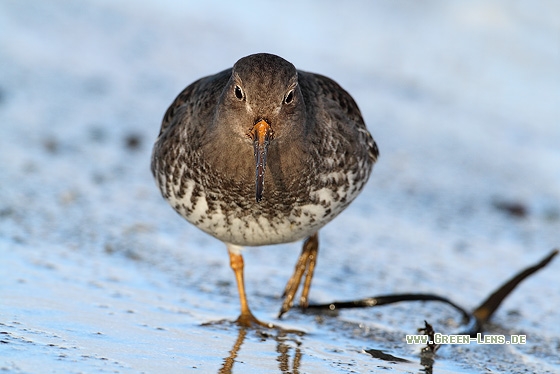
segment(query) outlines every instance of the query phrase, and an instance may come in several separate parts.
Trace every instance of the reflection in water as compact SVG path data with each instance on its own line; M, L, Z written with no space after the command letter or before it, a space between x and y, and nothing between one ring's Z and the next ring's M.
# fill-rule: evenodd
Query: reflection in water
M301 343L291 335L297 335L301 336L304 333L291 331L286 331L279 329L275 330L278 334L273 336L270 332L266 332L259 330L250 329L258 334L262 339L266 339L270 338L275 340L277 344L276 350L279 354L278 359L280 372L285 373L291 373L295 374L299 373L302 353L299 347ZM249 329L244 327L239 327L238 333L238 337L228 355L224 360L223 364L219 371L219 374L227 374L231 373L236 359L246 337ZM296 343L296 349L285 343L289 341ZM293 359L290 358L293 349Z
M430 352L424 352L421 354L421 358L420 363L423 368L420 372L420 373L431 374L433 373L433 367L435 363L434 357L434 353Z
M334 305L347 308L379 306L396 302L424 300L443 301L453 306L461 311L464 317L469 317L468 331L463 334L472 336L480 331L503 301L516 287L522 281L548 264L558 253L557 249L551 252L547 257L537 264L527 268L515 276L500 287L493 293L477 308L470 314L447 299L436 295L414 294L388 295L348 302L324 304L310 307L319 310L329 311L335 309ZM301 343L295 339L295 336L302 336L303 332L292 330L284 330L277 327L265 330L258 328L250 330L258 333L263 340L270 338L275 340L277 344L276 350L279 354L278 358L279 368L282 373L299 373L302 354L299 347ZM238 337L233 347L230 351L228 357L224 358L224 363L219 373L231 373L237 356L246 337L248 329L244 327L239 327ZM431 343L422 349L420 364L422 368L420 373L429 374L433 373L434 356L439 347L439 344ZM409 361L376 349L364 350L376 359L394 363L411 363ZM425 321L425 326L417 332L430 336L430 341L434 341L434 331L431 325ZM291 368L290 365L290 356L292 349L286 342L291 341L296 343Z
M300 365L302 354L300 349L298 345L295 349L292 366L289 365L290 361L290 350L293 348L283 342L285 341L277 339L277 352L279 353L279 357L276 359L279 363L279 368L282 373L291 373L295 374L299 373ZM299 345L299 341L295 343Z
M279 372L296 374L300 372L303 355L301 347L301 341L296 338L305 335L303 332L294 330L284 330L279 328L271 329L266 329L241 327L228 321L213 322L212 325L225 323L233 329L237 329L238 335L231 349L223 360L222 366L217 373L222 374L232 374L235 363L248 334L250 334L262 341L273 339L276 343L276 351L278 355L276 359L278 363ZM419 361L407 359L376 349L366 349L362 352L368 353L374 360L379 360L391 364L393 368L402 365L411 372L418 370L418 374L431 374L435 363L434 352L423 350L420 354L420 367L416 366ZM355 331L355 326L349 330Z
M233 347L229 352L229 356L224 359L224 363L222 367L218 372L221 374L231 373L233 366L239 350L245 339L247 332L247 328L240 328L238 337Z
M235 326L238 330L238 336L227 356L223 360L223 364L218 373L221 374L231 374L234 366L248 333L252 333L262 341L272 339L276 342L276 347L278 367L281 373L290 373L295 374L300 373L303 354L300 347L302 343L296 338L305 334L301 332L292 330L283 330L278 328L271 330L264 330L257 328L250 328ZM372 358L386 362L394 365L405 364L411 364L415 365L414 361L398 357L380 350L374 349L368 349L363 351L372 356ZM431 374L433 369L434 362L434 356L432 352L423 352L420 356L420 365L419 374Z

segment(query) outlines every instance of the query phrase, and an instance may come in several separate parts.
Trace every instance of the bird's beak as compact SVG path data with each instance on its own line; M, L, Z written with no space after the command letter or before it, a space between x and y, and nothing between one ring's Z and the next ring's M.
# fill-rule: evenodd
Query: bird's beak
M265 120L261 120L256 124L249 133L253 140L254 152L256 167L256 201L261 202L264 188L264 177L266 165L268 148L269 144L273 137L273 131L269 124Z

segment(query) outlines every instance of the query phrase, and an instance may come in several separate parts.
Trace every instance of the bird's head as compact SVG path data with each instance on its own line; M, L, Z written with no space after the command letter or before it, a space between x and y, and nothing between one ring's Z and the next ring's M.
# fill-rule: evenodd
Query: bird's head
M303 98L298 82L298 74L294 65L280 57L270 54L260 53L241 58L233 67L230 78L221 97L222 118L228 118L228 125L233 127L238 136L242 136L246 139L248 146L252 145L255 162L256 201L260 202L263 196L264 186L264 181L269 145L275 142L287 141L299 132L305 120L305 106Z

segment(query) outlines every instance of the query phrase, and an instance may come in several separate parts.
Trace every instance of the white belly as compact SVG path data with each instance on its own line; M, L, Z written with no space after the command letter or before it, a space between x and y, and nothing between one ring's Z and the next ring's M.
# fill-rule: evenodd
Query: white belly
M333 197L337 194L326 187L310 193L312 200L319 202L299 205L295 205L289 209L282 209L274 210L273 214L263 214L259 208L259 203L255 203L250 209L244 211L240 208L230 209L226 212L221 209L219 205L214 204L214 209L210 210L206 194L202 192L192 199L195 181L187 181L185 194L180 198L172 193L169 202L178 213L200 229L226 243L244 246L254 246L284 243L296 241L312 235L342 211L355 197L359 193L359 189L355 189L354 196L347 196L343 204Z

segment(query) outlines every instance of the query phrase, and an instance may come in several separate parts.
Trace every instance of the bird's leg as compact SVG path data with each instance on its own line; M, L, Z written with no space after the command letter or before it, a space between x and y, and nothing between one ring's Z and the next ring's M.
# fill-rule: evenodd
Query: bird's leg
M284 300L279 314L279 318L291 308L297 291L301 282L303 276L305 273L305 278L302 293L300 299L300 306L305 309L308 305L308 296L315 267L318 250L318 233L316 233L307 238L303 245L302 252L299 258L292 276L289 280L283 294Z
M241 313L236 321L239 325L247 327L255 324L271 328L275 326L274 325L261 322L253 315L248 305L245 291L244 280L244 261L241 252L241 247L234 245L227 245L227 247L230 259L230 266L234 272L237 284L241 307Z
M252 314L247 303L245 290L244 283L244 261L239 247L231 245L232 246L228 246L228 251L230 259L230 266L234 272L237 284L241 307L241 317L246 316L252 316Z

